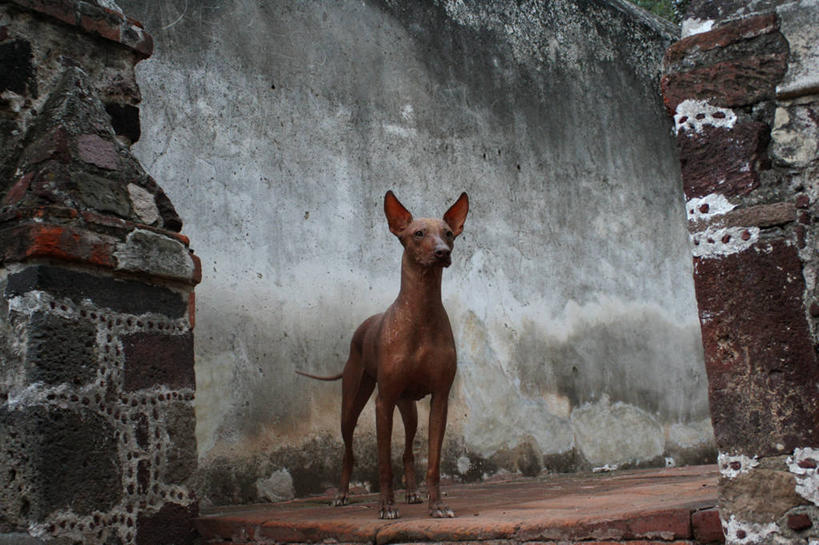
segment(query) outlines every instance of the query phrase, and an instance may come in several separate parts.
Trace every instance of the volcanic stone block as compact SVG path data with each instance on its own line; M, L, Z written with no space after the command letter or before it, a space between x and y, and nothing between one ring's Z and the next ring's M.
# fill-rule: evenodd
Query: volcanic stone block
M173 403L169 408L166 419L168 436L170 441L167 452L165 480L170 483L181 483L189 477L197 467L197 446L195 434L195 415L193 407L190 403L180 403Z
M153 545L159 543L172 543L176 545L186 545L193 544L196 536L192 521L199 514L195 504L185 506L173 503L166 503L158 512L151 514L140 512L137 522L137 528L136 541L137 545Z
M736 124L732 130L706 126L701 133L681 132L678 136L683 183L686 199L701 197L717 192L727 196L745 195L759 185L759 170L767 168L767 145L770 138L768 125L757 122L749 122Z
M59 409L36 406L0 413L0 430L14 433L15 441L12 445L16 454L4 460L4 472L18 474L20 482L25 484L20 491L13 490L21 519L43 520L53 511L66 509L81 515L110 510L122 497L121 470L113 428L103 417L86 410Z
M90 322L73 320L42 312L35 312L29 321L28 334L27 361L29 381L34 382L40 381L50 385L55 385L65 382L81 385L90 382L95 377L97 368L96 343L96 326Z
M72 187L76 190L75 199L84 207L99 213L113 214L125 218L129 218L131 214L131 207L127 191L121 181L107 178L80 171L71 173Z
M803 445L819 444L819 406L815 401L815 386L819 381L819 371L802 298L805 288L801 264L796 247L780 240L754 245L748 250L719 259L697 258L694 265L694 275L709 382L709 398L716 440L719 450L762 456L781 454Z
M164 385L170 388L195 388L193 361L193 334L188 332L181 335L169 335L157 333L136 333L122 336L125 356L124 388L131 391L151 387L155 385Z
M99 306L109 308L114 311L139 315L150 312L162 314L172 319L183 317L187 309L187 297L170 289L141 283L93 275L48 265L40 265L25 268L22 272L9 275L6 291L7 297L22 294L32 290L44 290L56 297L67 297L79 303L85 299L89 299Z

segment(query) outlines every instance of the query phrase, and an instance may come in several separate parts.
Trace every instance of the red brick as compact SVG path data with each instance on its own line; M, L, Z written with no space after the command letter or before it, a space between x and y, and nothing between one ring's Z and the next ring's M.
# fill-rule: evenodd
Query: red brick
M33 174L34 173L26 173L18 179L18 180L7 193L2 202L5 205L13 205L20 201L25 195L28 190Z
M202 270L201 261L199 257L192 253L189 254L194 264L194 272L190 282L193 284L197 284L201 283L202 277Z
M80 19L79 26L84 30L90 33L95 34L112 41L120 42L121 38L121 27L119 23L113 24L103 18L84 15Z
M664 62L668 65L682 61L686 56L692 52L708 51L715 48L723 48L740 41L778 30L776 14L767 14L758 16L745 18L732 23L720 26L712 30L686 37L673 44L666 52Z
M784 76L787 65L787 56L783 53L755 56L736 61L723 62L682 72L667 74L661 79L661 84L664 102L669 112L674 113L680 102L688 99L704 100L715 106L731 108L750 105L775 96L776 85Z
M196 304L195 293L192 289L189 294L188 303L188 319L191 329L195 328L196 318Z
M746 195L759 185L759 170L767 167L767 147L770 137L770 129L766 124L758 122L737 123L732 129L705 126L701 133L691 131L679 133L677 138L680 149L680 160L684 191L687 199L705 196L716 192L728 196Z
M57 19L65 23L76 26L84 31L119 43L135 51L140 57L145 58L151 56L153 49L153 39L143 28L139 22L131 18L125 18L120 13L86 2L82 4L82 15L78 17L78 2L74 0L10 0L17 5Z
M627 537L632 539L641 538L684 539L692 536L689 511L685 508L656 513L652 513L636 517L629 521Z
M55 18L69 24L76 25L76 19L75 2L68 0L11 0L16 4Z
M4 248L2 259L7 262L19 262L31 258L47 258L88 263L113 268L116 263L113 253L115 246L115 240L107 236L68 226L41 224L22 224L6 230L0 233L0 241L4 242L0 247Z
M691 514L691 520L693 531L693 536L696 542L700 544L713 543L724 543L725 539L717 507L695 512Z

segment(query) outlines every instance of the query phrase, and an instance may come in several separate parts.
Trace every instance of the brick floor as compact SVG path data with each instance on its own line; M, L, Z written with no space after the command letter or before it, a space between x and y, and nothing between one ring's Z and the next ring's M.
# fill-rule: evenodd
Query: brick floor
M721 541L716 504L718 471L715 465L626 471L605 474L551 475L535 479L511 479L485 483L444 486L449 506L459 515L453 519L430 519L424 505L400 505L401 518L393 521L377 520L378 499L376 494L354 496L351 505L337 508L328 507L329 497L304 499L275 504L214 508L197 520L197 528L205 543L220 544L293 543L314 543L318 542L387 544L416 543L490 542L494 545L528 542L595 545L626 543L633 545L675 544L679 545L701 544Z

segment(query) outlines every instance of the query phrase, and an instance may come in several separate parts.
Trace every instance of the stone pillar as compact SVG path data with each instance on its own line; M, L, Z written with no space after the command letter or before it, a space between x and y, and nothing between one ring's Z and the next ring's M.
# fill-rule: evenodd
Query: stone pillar
M200 265L180 231L181 222L164 192L133 157L128 146L139 137L139 91L134 78L134 64L151 54L152 40L136 22L124 16L112 1L45 0L0 0L0 543L180 544L193 542L192 520L198 507L188 482L198 463L195 438L193 346L193 289L200 279Z
M662 84L665 103L675 121L694 258L694 275L709 382L709 398L720 463L719 510L728 543L743 544L769 543L815 544L819 538L819 363L817 356L819 305L816 205L819 194L819 32L819 2L752 2L691 0L683 27L683 38L667 50Z

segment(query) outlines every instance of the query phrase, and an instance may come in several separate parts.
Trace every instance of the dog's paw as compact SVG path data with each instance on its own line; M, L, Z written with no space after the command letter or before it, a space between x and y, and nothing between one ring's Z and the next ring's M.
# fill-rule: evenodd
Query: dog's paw
M417 492L413 491L414 492L406 491L406 503L411 504L416 504L423 503L423 499L421 497Z
M338 496L333 499L330 504L331 506L336 507L343 506L349 504L349 498L345 495L343 496Z
M400 517L399 510L392 505L382 505L379 512L379 519L390 520L397 519Z
M443 504L438 504L438 505L430 507L430 516L434 518L455 518L455 513L449 508Z

